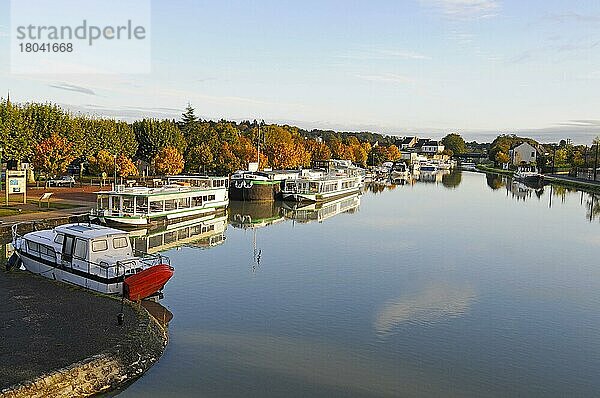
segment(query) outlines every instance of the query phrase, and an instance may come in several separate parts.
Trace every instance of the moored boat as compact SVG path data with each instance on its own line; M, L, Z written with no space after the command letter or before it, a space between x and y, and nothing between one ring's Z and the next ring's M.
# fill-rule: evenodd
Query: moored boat
M156 222L181 219L214 212L226 208L229 202L228 191L229 180L225 177L185 176L168 177L166 185L154 188L144 187L127 187L118 185L111 191L105 191L97 192L97 207L91 213L91 217L103 223L125 226L143 226Z
M18 225L13 226L13 243L15 254L26 269L31 272L48 278L83 287L100 293L121 295L132 300L140 300L161 291L173 274L174 270L167 257L137 252L133 249L127 232L103 226L91 224L67 224L51 229L31 232L21 236L17 233Z
M276 170L265 170L263 171L238 171L231 175L230 182L229 192L231 200L246 201L273 201L278 199L284 186L286 180L299 177L300 171Z
M363 185L363 176L358 168L352 166L350 162L335 160L318 162L313 170L303 170L301 174L297 179L291 180L286 180L282 195L284 200L301 202L306 201L311 202L324 201L359 192Z

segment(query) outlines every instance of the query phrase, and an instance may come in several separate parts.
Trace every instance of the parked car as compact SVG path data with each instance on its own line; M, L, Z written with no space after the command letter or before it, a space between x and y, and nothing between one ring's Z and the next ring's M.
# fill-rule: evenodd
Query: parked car
M65 187L73 187L75 184L75 180L73 176L63 176L61 177L56 179L52 179L48 180L48 186Z

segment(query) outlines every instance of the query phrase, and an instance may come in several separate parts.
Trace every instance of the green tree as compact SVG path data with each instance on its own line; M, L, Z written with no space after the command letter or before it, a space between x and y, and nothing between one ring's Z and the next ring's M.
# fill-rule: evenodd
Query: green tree
M466 152L466 145L464 140L459 134L455 133L451 133L447 135L442 139L443 146L444 144L445 149L451 150L455 154L461 154Z
M186 156L186 167L188 171L193 172L198 172L202 171L211 170L214 168L214 159L211 148L208 144L203 143L189 149Z
M146 161L152 161L161 150L167 147L174 147L179 153L183 153L186 147L186 142L182 133L178 127L171 121L167 120L144 119L133 123L133 128L137 140L139 144L137 152L138 157Z

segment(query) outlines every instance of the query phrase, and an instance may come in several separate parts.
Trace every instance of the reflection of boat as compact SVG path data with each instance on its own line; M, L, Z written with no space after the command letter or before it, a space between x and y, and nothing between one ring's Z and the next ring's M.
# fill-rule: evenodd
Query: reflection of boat
M360 202L360 196L359 193L336 199L328 202L320 203L297 204L293 205L284 202L283 207L283 213L285 217L296 221L305 223L313 221L323 222L327 219L339 214L346 212L354 212L359 208Z
M284 218L281 213L281 202L255 202L251 203L247 202L232 202L229 207L229 221L232 226L236 228L258 228L274 224L284 220Z
M543 175L542 175L536 171L535 167L530 167L524 166L518 168L514 174L514 178L525 183L529 185L536 186L540 186L543 182Z
M424 169L422 167L421 170L418 176L418 178L420 182L431 183L437 183L442 182L443 177L446 175L450 174L450 170L438 170L434 172L422 170Z
M173 313L159 303L160 300L156 297L151 297L140 302L141 306L145 308L148 312L154 318L162 325L166 327L173 318Z
M438 166L432 163L422 163L420 166L420 171L423 172L428 172L430 173L438 171Z
M98 219L103 223L112 223L122 225L147 225L153 222L186 218L209 213L226 207L229 201L227 187L229 182L226 177L180 176L168 177L167 185L155 188L118 186L112 191L97 192L97 208L91 212L92 217Z
M331 160L329 161L315 162L315 169L311 170L303 170L300 176L294 180L286 180L282 194L284 200L299 201L297 202L307 201L312 202L329 200L353 193L359 192L363 184L363 177L359 168L352 166L351 161Z
M132 231L130 234L135 249L144 251L150 253L154 253L182 246L190 246L211 247L222 243L226 240L224 234L227 223L227 218L226 214L222 213L218 215L214 214L173 224L170 224L163 228L159 228L152 230L146 230Z
M93 224L66 224L53 229L31 232L19 237L17 230L17 226L13 227L13 244L16 254L25 268L31 272L53 279L80 286L103 293L112 294L121 294L133 300L141 299L160 291L173 274L173 269L169 264L169 259L163 256L139 252L133 249L127 232Z
M406 163L402 162L394 162L391 168L390 175L390 177L392 181L401 179L405 180L409 177L409 172Z
M229 189L231 200L254 201L272 201L278 198L284 186L284 182L288 179L295 179L301 173L298 171L288 171L284 170L278 171L264 170L266 171L238 171L231 176L230 188Z

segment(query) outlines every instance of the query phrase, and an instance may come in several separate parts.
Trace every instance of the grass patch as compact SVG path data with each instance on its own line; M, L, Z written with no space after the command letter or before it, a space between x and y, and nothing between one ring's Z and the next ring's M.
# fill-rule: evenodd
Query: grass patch
M76 208L81 206L60 202L53 202L51 199L49 209L46 202L39 203L38 199L28 199L26 204L11 202L9 206L6 207L3 199L0 205L0 217L14 216L15 215L36 213L67 209Z
M515 173L514 172L510 170L499 169L489 166L481 164L477 164L476 168L482 171L487 172L501 174L511 176Z

